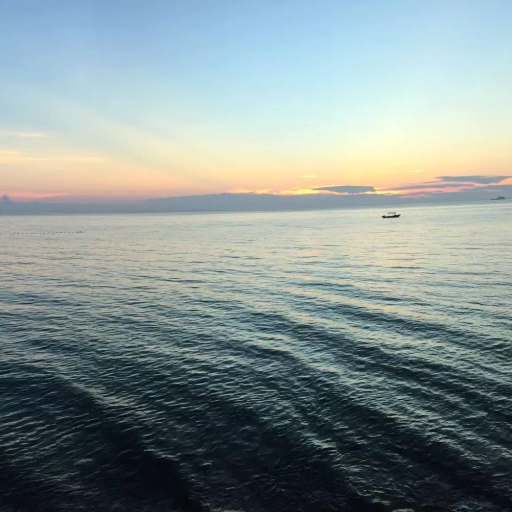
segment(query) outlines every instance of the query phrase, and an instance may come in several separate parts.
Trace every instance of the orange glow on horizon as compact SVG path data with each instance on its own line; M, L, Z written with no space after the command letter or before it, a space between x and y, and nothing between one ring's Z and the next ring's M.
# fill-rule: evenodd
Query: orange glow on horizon
M316 195L321 194L325 191L320 191L312 189L292 189L288 190L282 190L278 192L275 193L278 195Z
M50 199L60 199L65 197L68 195L65 193L39 193L23 191L6 191L5 193L1 193L0 195L6 195L10 200L23 202L43 200Z

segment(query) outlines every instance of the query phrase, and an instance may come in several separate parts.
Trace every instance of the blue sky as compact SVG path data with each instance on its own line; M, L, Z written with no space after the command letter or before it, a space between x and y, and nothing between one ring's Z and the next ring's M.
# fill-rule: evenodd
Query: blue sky
M420 2L411 0L323 1L162 1L4 0L0 2L0 192L24 195L150 196L221 192L229 190L287 192L334 186L372 186L383 190L427 180L437 175L507 174L512 169L509 143L512 130L512 2L504 0L452 0Z

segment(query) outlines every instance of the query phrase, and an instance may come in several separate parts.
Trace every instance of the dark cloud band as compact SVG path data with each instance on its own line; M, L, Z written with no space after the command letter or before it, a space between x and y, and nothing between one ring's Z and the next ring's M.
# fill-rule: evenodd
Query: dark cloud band
M436 177L443 182L460 183L487 184L497 184L507 179L512 177L512 176L496 175L467 175L465 176L440 176Z

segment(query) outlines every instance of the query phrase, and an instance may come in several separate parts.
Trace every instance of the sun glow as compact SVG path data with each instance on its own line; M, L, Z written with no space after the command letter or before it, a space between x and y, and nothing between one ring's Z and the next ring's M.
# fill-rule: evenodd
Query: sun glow
M322 191L318 191L311 189L296 189L295 188L291 189L278 191L278 195L308 195L315 194L315 195L324 193Z

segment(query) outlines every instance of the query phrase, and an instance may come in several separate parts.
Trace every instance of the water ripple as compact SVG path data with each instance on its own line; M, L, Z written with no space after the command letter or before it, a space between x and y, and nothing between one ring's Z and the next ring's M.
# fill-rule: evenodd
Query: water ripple
M512 294L507 284L512 266L512 228L502 212L487 206L475 217L469 208L456 207L448 215L439 208L405 211L400 226L381 223L374 210L271 215L80 217L11 217L1 227L0 356L0 511L118 511L307 512L476 511L503 512L512 509L512 452L510 438L512 402L511 358ZM500 231L502 243L496 244L492 234Z

